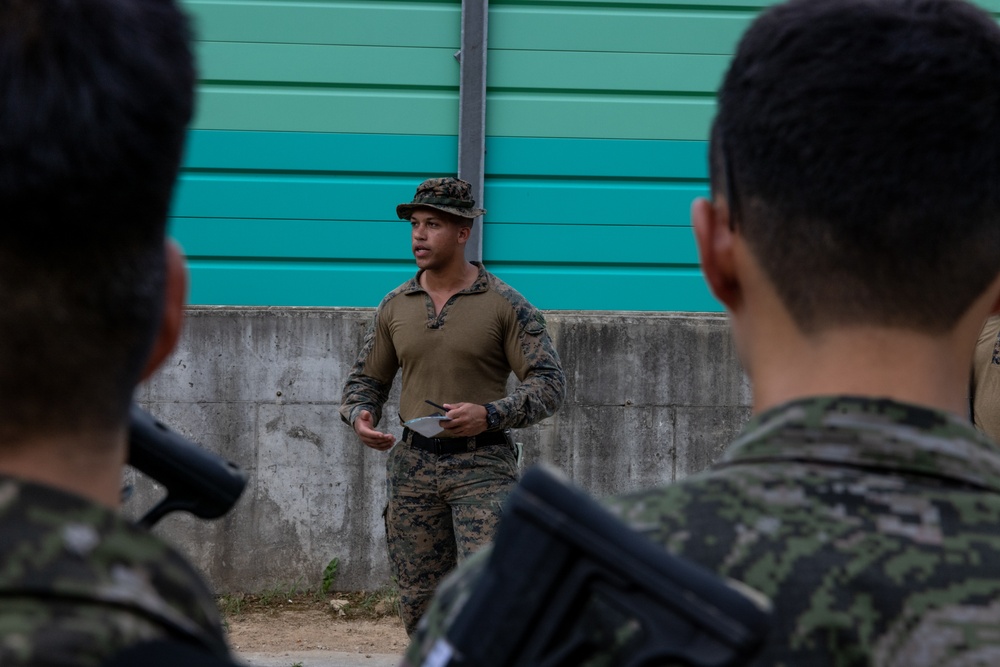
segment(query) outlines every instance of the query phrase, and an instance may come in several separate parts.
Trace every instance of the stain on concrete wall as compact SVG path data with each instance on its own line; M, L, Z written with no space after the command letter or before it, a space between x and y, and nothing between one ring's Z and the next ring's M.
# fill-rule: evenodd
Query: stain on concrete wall
M390 582L381 514L385 503L384 454L363 447L337 413L342 387L373 312L369 309L223 308L191 307L180 346L156 376L139 389L138 400L166 423L247 469L251 481L235 510L222 520L206 523L184 515L167 518L156 530L177 544L205 572L219 592L260 591L282 586L318 587L325 565L335 556L341 560L335 587L342 590L371 590ZM514 432L525 447L525 466L544 460L565 470L575 482L597 496L667 483L704 469L716 459L749 417L750 391L729 339L727 322L721 315L552 311L545 314L569 380L567 398L559 413L535 426ZM132 470L126 474L137 488L125 511L136 516L163 491ZM381 427L398 435L398 378Z

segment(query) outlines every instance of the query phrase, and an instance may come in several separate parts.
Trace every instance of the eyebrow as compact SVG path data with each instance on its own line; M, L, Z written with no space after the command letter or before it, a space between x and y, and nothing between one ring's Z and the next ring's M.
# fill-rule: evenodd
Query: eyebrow
M439 222L445 222L449 221L444 217L440 217L437 215L431 214L426 217L424 221L429 221L433 220ZM410 222L415 222L414 216L410 218Z

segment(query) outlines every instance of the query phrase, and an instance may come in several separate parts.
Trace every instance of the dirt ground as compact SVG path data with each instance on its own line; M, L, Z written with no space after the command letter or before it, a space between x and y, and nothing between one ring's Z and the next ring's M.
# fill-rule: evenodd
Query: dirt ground
M391 654L401 655L409 642L399 618L392 611L392 600L381 599L375 594L334 594L328 597L304 595L282 600L251 598L238 599L222 598L220 603L232 648L238 652L264 652L299 651L320 649L344 652Z

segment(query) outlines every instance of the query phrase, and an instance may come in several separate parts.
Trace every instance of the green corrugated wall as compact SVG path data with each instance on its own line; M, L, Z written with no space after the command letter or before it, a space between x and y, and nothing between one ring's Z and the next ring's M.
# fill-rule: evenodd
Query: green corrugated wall
M460 1L184 0L194 19L201 72L199 104L172 213L172 232L186 250L192 273L191 302L197 304L323 306L370 306L414 272L407 225L395 219L394 204L408 200L422 178L456 173ZM686 1L681 5L647 0L499 1L490 2L484 255L486 265L544 309L719 311L699 276L688 216L691 199L707 192L706 141L717 86L738 38L763 3L740 0Z

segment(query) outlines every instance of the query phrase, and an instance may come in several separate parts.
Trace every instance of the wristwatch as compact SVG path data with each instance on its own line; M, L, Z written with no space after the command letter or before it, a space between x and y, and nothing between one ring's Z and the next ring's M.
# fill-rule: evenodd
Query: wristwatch
M486 411L487 430L492 430L498 428L500 425L500 417L496 410L495 406L491 403L484 404Z

